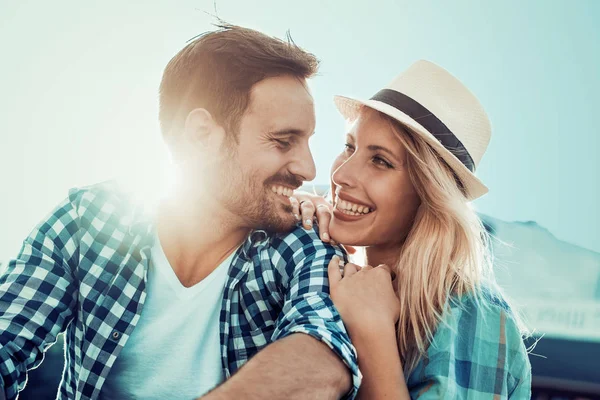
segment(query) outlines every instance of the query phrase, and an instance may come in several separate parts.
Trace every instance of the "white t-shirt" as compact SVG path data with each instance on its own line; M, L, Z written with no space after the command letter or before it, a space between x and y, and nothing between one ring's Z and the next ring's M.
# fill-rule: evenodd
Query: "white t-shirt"
M199 397L216 386L224 380L221 360L219 318L224 287L235 250L207 277L192 287L186 288L179 281L167 259L156 234L155 244L152 248L146 290L147 295L140 319L117 359L101 389L100 400L158 399L189 400Z

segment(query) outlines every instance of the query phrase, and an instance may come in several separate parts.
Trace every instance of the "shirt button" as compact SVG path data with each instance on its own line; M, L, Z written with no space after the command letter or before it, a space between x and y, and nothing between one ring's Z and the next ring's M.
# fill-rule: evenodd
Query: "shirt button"
M120 335L121 334L117 331L114 331L112 334L112 338L116 340L119 339Z

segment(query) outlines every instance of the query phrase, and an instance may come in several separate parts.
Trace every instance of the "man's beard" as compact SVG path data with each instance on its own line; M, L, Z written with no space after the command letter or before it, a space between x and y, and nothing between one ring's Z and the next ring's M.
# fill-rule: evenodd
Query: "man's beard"
M253 173L244 171L235 161L231 161L227 167L222 180L225 184L224 196L222 200L228 210L241 218L246 226L252 229L261 229L269 232L282 233L291 231L297 222L292 214L293 210L291 204L283 204L272 197L279 196L271 191L271 187L279 185L298 187L304 182L296 176L280 174L274 175L263 182Z

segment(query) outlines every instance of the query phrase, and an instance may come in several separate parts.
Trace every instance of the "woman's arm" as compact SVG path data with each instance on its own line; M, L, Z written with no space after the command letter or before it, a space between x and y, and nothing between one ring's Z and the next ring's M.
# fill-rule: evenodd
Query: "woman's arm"
M410 399L396 342L395 324L398 318L399 306L394 292L389 268L384 265L375 268L368 266L360 268L351 263L345 264L343 277L339 267L339 260L335 256L330 263L328 269L331 297L342 318L357 351L359 368L364 376L358 395L358 399Z
M410 399L409 393L404 378L402 366L397 347L395 327L389 326L368 332L366 325L363 329L356 330L351 335L351 339L357 350L359 367L363 374L363 380L357 398L361 400L378 399Z

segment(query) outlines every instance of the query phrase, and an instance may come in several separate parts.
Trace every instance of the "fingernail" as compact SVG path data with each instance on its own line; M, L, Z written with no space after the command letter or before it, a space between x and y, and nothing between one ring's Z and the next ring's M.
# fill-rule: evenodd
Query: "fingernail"
M306 225L312 226L312 220L310 219L306 219L305 222Z
M327 232L324 232L323 235L323 239L325 240L329 240L330 238Z

